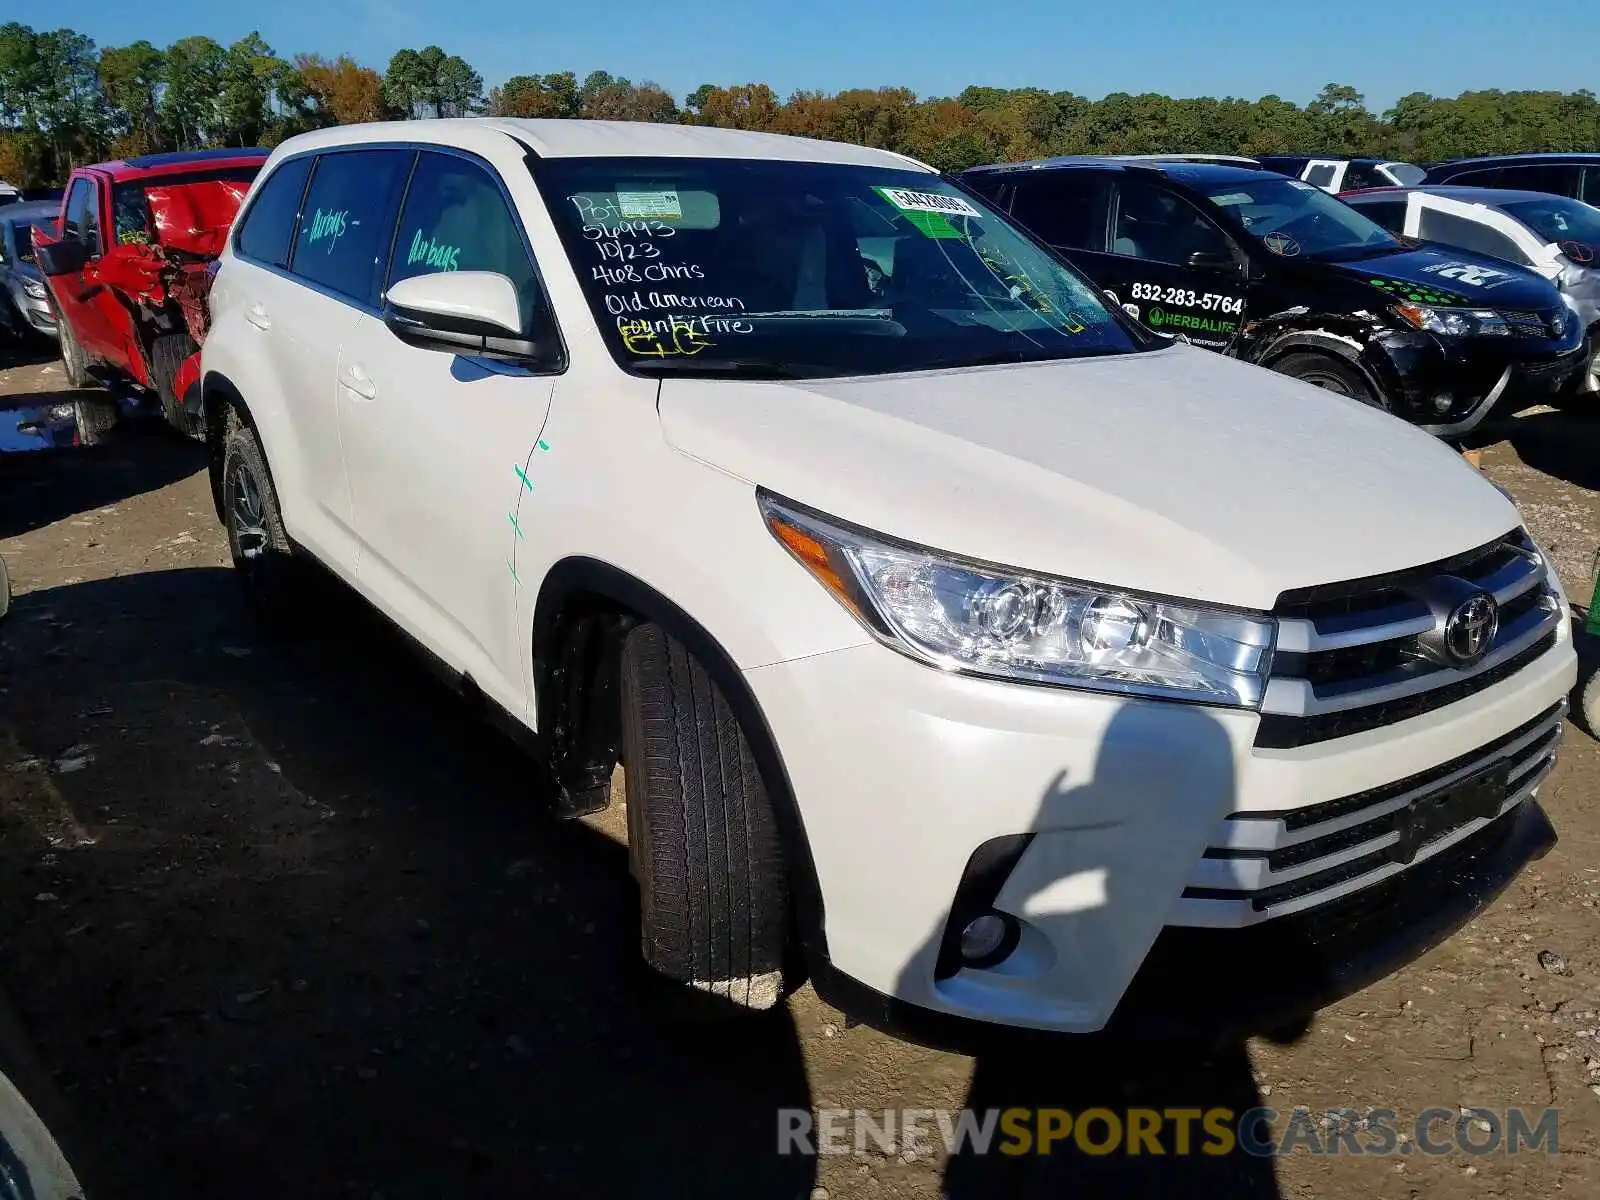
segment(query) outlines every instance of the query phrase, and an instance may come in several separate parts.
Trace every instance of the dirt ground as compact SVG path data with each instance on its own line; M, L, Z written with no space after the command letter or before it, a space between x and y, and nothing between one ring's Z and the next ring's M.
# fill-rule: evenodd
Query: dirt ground
M1574 726L1542 797L1562 841L1478 921L1412 967L1323 1014L1298 1041L1209 1056L1172 1050L1109 1059L1078 1052L976 1060L910 1046L845 1021L805 989L782 1010L728 1029L675 1026L644 1001L619 801L597 819L558 825L541 816L526 760L434 683L400 641L349 598L332 598L319 633L292 645L263 640L240 606L198 451L155 428L125 428L108 446L0 454L0 544L19 596L0 643L0 978L67 1108L68 1134L99 1197L384 1197L599 1195L783 1197L1081 1196L1270 1197L1600 1196L1600 746ZM954 1108L1061 1107L1394 1108L1403 1122L1429 1107L1560 1108L1559 1154L1263 1158L1060 1153L1041 1159L778 1156L778 1108ZM1485 470L1511 489L1581 603L1600 531L1600 427L1540 412L1486 437ZM42 362L0 371L0 406L59 400L60 367Z

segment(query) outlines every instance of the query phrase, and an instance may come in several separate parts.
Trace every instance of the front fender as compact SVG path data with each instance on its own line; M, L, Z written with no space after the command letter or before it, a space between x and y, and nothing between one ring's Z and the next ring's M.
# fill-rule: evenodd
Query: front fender
M1246 361L1269 368L1291 353L1313 351L1335 356L1359 371L1377 396L1381 397L1390 408L1405 395L1404 381L1372 325L1353 318L1320 320L1315 323L1303 323L1293 317L1263 319L1249 327L1240 357Z
M191 415L200 416L203 411L202 389L198 387L201 380L201 353L196 351L183 361L175 375L174 390L183 409Z

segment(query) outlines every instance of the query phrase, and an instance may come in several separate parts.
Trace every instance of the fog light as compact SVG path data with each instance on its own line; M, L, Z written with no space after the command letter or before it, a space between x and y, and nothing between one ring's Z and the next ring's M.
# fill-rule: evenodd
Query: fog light
M1452 407L1454 400L1451 394L1447 393L1440 393L1432 398L1432 403L1436 411L1441 414L1447 412Z
M1014 940L1014 925L1010 918L997 913L987 913L976 918L963 929L960 938L960 954L966 966L990 966L1007 955Z

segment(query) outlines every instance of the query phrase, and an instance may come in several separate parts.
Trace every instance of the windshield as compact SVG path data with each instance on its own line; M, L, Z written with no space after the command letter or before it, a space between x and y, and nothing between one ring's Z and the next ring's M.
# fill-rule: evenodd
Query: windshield
M1587 204L1563 197L1546 196L1536 200L1504 202L1499 206L1507 213L1531 229L1548 243L1575 242L1600 247L1600 210Z
M1316 187L1301 181L1276 177L1217 184L1205 190L1210 202L1231 216L1246 235L1255 238L1270 252L1283 257L1335 261L1367 257L1401 248L1400 242L1364 215Z
M615 158L540 161L537 177L586 295L618 361L627 369L715 374L733 371L769 377L872 374L1004 362L1128 353L1151 345L1083 279L984 204L928 173L859 166L765 160Z
M237 209L250 183L259 171L259 165L159 176L114 185L112 197L115 239L117 245L146 244L162 240L158 215L151 211L149 191L163 192L190 184L218 183L231 185L232 207L223 223L227 223ZM199 219L187 211L184 217L192 227Z

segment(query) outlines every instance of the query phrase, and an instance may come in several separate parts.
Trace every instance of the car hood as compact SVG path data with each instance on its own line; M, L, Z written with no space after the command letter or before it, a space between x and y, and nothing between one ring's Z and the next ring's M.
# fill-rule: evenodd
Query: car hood
M1552 283L1535 273L1507 262L1453 248L1425 246L1356 261L1308 264L1350 282L1363 285L1384 296L1436 305L1546 311L1561 305Z
M900 539L992 562L1158 594L1267 610L1282 590L1376 574L1438 560L1490 541L1519 523L1514 506L1457 454L1436 440L1375 409L1253 366L1182 345L1134 355L848 379L765 382L677 378L662 380L659 405L665 438L681 452L801 503Z

